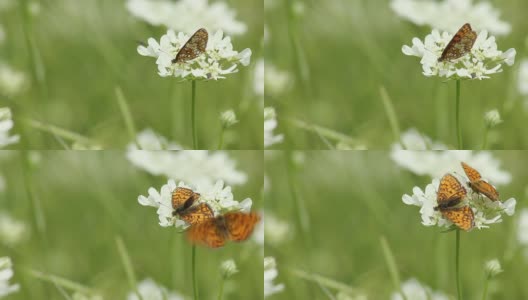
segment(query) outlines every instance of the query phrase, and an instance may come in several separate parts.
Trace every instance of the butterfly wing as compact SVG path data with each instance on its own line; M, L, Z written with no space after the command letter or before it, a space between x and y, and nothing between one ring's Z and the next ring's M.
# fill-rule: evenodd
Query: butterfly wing
M188 205L188 206L192 205L192 202L194 202L194 192L190 189L182 187L178 187L173 191L172 196L172 205L174 209L179 209L185 205L186 207L187 203L190 199L190 205Z
M211 248L215 248L222 247L225 243L226 239L226 235L224 229L218 224L224 222L221 220L222 216L217 218L212 218L208 219L201 223L191 226L187 232L187 235L190 242L194 244L199 244L207 246Z
M454 176L450 174L445 174L442 178L440 182L437 194L437 200L438 206L444 208L454 206L458 204L467 194L466 190L458 180Z
M469 23L466 23L460 28L447 45L443 51L438 61L440 62L453 60L461 57L470 52L472 48L477 37L477 32L473 31Z
M490 200L495 201L499 200L499 194L495 187L489 183L483 180L480 180L476 182L470 182L470 185L472 189L478 193L484 194L484 195L490 199Z
M461 162L461 164L463 168L465 173L471 182L475 182L476 181L481 180L481 174L475 169L463 162Z
M201 54L205 52L208 40L208 33L203 27L195 32L183 46L179 51L176 56L172 61L174 63L184 63L197 57Z
M224 215L226 227L229 235L229 239L233 241L244 241L250 236L253 231L255 226L260 220L260 216L256 213L251 213L247 214L239 212L231 212Z
M469 206L463 206L463 207L441 210L442 215L447 219L454 223L455 225L464 230L467 231L473 228L474 224L474 214L472 210Z
M191 225L195 225L203 222L206 220L214 217L214 214L211 208L205 203L200 203L200 204L190 208L180 213L179 212L180 219L184 220L186 222Z

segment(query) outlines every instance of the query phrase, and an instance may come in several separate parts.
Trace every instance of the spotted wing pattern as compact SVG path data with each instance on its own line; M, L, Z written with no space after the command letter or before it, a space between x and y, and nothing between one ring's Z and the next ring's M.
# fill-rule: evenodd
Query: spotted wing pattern
M187 188L182 187L178 187L173 191L172 196L172 205L175 210L182 210L190 207L194 202L195 201L199 199L200 195L199 193L196 193L192 190Z
M260 216L255 213L251 213L247 214L239 212L233 212L207 220L191 227L188 231L188 237L191 243L201 244L213 248L223 247L227 241L243 241L247 239L253 231L254 227L260 220Z
M472 48L477 37L477 32L473 31L469 23L466 23L460 28L447 45L438 59L439 62L453 60L461 57L470 52Z
M490 199L490 200L495 201L499 200L499 194L497 190L489 183L483 180L479 172L465 163L461 162L462 168L463 166L464 171L469 179L469 185L472 189L472 190L476 192L484 195Z
M465 189L459 181L454 176L450 174L445 174L442 178L440 182L437 194L437 201L439 209L455 206L460 203L463 198L468 194Z
M211 208L205 203L201 203L191 207L179 213L179 217L186 222L192 226L198 224L202 223L208 219L213 218L214 214Z
M453 208L441 210L442 215L447 219L454 223L455 225L464 230L467 231L473 228L474 224L474 214L472 210L469 206L465 206L457 208Z
M201 54L205 52L208 40L208 33L205 28L200 28L202 29L197 30L182 47L179 51L176 56L172 61L172 63L184 63L197 57Z

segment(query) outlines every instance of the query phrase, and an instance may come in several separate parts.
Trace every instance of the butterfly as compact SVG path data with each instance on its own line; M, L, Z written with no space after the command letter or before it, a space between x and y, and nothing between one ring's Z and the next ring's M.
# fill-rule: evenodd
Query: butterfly
M197 205L193 206L194 202L198 200L201 194L196 193L192 190L187 188L182 187L178 187L173 191L172 196L173 216L178 215L180 219L184 220L186 222L191 225L197 224L215 216L211 208L205 203L201 203Z
M223 247L227 241L233 241L237 242L246 240L251 234L255 226L260 220L260 216L256 213L231 212L224 215L220 215L215 218L208 219L203 222L190 227L187 232L188 238L191 243L204 245L213 248Z
M472 190L477 193L483 194L491 200L495 201L499 200L499 194L497 190L489 183L483 180L480 173L476 170L465 163L461 162L463 168L465 173L469 179L468 183Z
M440 182L437 194L437 200L438 206L434 207L434 210L440 211L443 216L460 228L466 231L474 227L474 215L472 209L467 205L460 207L458 206L467 194L466 190L458 180L452 174L447 174L442 177Z
M460 28L447 45L438 59L438 62L447 61L453 60L461 57L470 52L472 48L477 37L477 32L473 31L469 23L466 23Z
M176 56L172 61L172 63L184 63L197 57L201 54L205 52L208 40L208 33L205 28L201 28L196 31L182 47L179 51Z

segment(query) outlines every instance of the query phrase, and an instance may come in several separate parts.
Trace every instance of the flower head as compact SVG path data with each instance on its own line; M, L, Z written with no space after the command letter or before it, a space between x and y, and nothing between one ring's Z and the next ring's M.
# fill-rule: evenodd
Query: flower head
M265 68L265 74L264 79L266 90L266 96L275 96L280 94L287 90L291 86L293 78L287 71L280 70L272 64L266 61Z
M401 289L407 300L420 300L424 299L439 300L448 300L449 298L444 293L440 292L433 292L431 288L421 283L417 280L412 278L403 283ZM402 295L398 292L394 292L391 296L391 300L403 300Z
M282 142L283 138L283 135L274 135L273 131L277 126L276 114L274 108L272 107L268 107L264 108L264 147L268 147L274 144Z
M276 284L273 282L276 278L278 276L278 272L276 266L276 262L274 257L265 257L264 260L264 298L277 293L281 292L284 288L284 284Z
M437 142L433 142L431 138L418 132L415 128L411 128L404 132L401 136L401 143L396 143L392 145L393 153L403 149L402 143L406 150L447 150L447 146L441 143Z
M16 96L18 94L27 86L27 80L26 75L22 72L13 69L6 64L0 62L0 95L4 95L10 97Z
M528 96L528 59L523 59L520 64L518 78L518 87L520 94L524 96ZM528 109L528 97L525 101L525 107L527 107Z
M267 212L265 216L264 230L264 234L266 243L268 243L272 245L276 245L281 243L290 237L291 237L293 228L288 222L279 219L272 214Z
M0 298L12 293L13 293L19 290L19 285L17 284L12 285L8 282L12 277L14 273L12 269L12 263L10 258L8 257L0 257Z
M188 224L184 221L173 215L172 198L172 192L178 187L183 187L190 188L201 195L197 203L206 203L212 210L215 216L221 214L231 211L240 211L247 212L251 211L252 201L249 197L240 202L235 201L230 186L224 186L223 181L217 181L215 185L204 188L200 187L193 188L180 181L177 186L175 181L171 179L167 184L163 185L159 191L152 187L148 189L148 196L139 195L138 200L139 204L146 206L151 206L157 208L157 212L160 226L167 227L174 226L180 229L188 228Z
M497 276L499 273L503 272L503 270L498 259L492 259L494 260L487 261L485 264L485 269L488 276L490 278Z
M526 253L528 258L528 208L523 208L520 213L519 220L518 218L517 233L517 239L520 245L527 248L527 249Z
M8 246L13 247L15 246L26 238L28 233L28 229L27 225L23 222L13 218L8 214L4 212L0 212L0 242Z
M231 35L239 35L247 32L247 26L240 21L236 20L236 12L228 6L225 2L217 1L209 5L208 0L182 0L178 1L162 0L128 0L126 4L127 8L131 14L138 18L142 19L148 23L155 26L163 25L173 30L180 31L190 31L195 30L200 27L205 27L214 30L222 30Z
M238 123L234 110L230 109L221 113L220 119L223 127L226 128L230 127Z
M196 80L223 79L226 75L238 72L238 65L248 66L250 62L251 50L247 48L240 52L234 50L229 36L224 37L223 33L220 29L213 35L208 38L205 52L200 54L196 58L183 62L173 62L176 56L186 43L191 36L182 32L176 33L172 30L168 30L166 34L162 36L159 43L153 38L148 38L148 46L139 45L137 50L140 55L145 56L155 57L159 75L163 77L172 76L180 78L183 80Z
M452 61L437 61L444 49L451 40L454 34L446 32L440 33L438 30L434 29L431 34L427 35L423 42L417 38L413 38L411 47L406 45L402 46L402 52L406 55L420 57L424 76L428 77L435 76L442 77L453 80L458 79L482 79L489 78L489 75L502 72L502 63L512 66L517 52L512 48L504 52L497 49L497 45L493 36L488 37L488 33L485 29L479 33L470 52L463 56Z
M169 291L163 286L158 284L151 279L147 278L142 281L138 284L137 289L143 300L183 300L184 298L183 296L171 291ZM130 292L127 297L127 300L140 300L136 292Z
M223 262L222 263L220 267L220 270L223 278L226 279L230 277L239 272L239 269L238 271L235 261L232 259L230 259Z
M472 0L443 0L439 1L429 0L391 0L391 7L396 14L405 19L417 25L427 25L432 28L453 32L457 30L461 24L468 22L478 28L485 29L494 34L499 35L503 35L508 34L511 30L511 25L508 23L499 19L500 12L496 9L492 7L490 3L484 1L473 5Z
M14 124L11 118L12 118L11 111L9 108L0 108L0 148L16 143L20 140L18 135L11 136L10 137L9 132L12 128Z
M497 109L496 109L486 112L484 117L486 125L488 128L492 128L498 125L503 122Z

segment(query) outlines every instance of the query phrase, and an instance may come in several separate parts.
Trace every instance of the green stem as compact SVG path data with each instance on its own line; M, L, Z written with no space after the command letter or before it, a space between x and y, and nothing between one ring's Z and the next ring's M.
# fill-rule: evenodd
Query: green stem
M191 106L192 104L191 111L192 133L193 143L193 149L198 149L198 142L195 124L195 120L196 94L196 82L194 79L192 82L192 101Z
M488 135L489 131L489 127L487 126L486 126L483 139L482 150L485 150L487 147Z
M220 133L220 134L218 146L218 150L221 150L223 146L224 136L225 128L223 125Z
M220 286L218 297L217 299L220 300L224 299L223 298L223 291L224 287L225 279L222 277L221 281Z
M482 300L486 300L487 298L488 291L488 287L489 277L487 276L484 283L484 288L483 293Z
M385 237L383 235L380 239L381 244L386 263L390 274L390 276L393 282L395 289L398 290L401 295L403 299L408 299L407 298L404 292L403 292L401 283L397 266L393 254Z
M460 123L460 87L461 81L457 79L456 84L456 129L457 133L458 149L463 149L462 137Z
M121 237L116 237L116 241L118 252L120 256L127 278L129 282L130 286L138 297L138 299L143 300L141 293L139 292L137 283L136 276L133 269L131 260L125 245Z
M192 272L193 288L194 300L198 300L198 290L196 276L196 247L194 244L192 247Z
M126 99L120 87L118 85L115 90L117 101L121 112L129 135L130 141L134 142L140 151L142 149L137 141L137 132L134 124L132 115Z
M460 253L460 231L458 228L456 231L456 250L455 265L456 271L455 269L456 277L456 282L457 288L458 300L462 300L462 291L460 279L459 261Z

